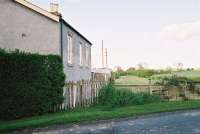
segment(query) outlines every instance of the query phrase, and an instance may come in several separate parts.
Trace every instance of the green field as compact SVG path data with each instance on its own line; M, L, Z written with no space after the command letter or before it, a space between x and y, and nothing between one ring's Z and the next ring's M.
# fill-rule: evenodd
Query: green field
M196 71L188 71L174 72L170 74L153 75L152 78L153 79L157 79L165 77L170 77L168 76L176 75L180 77L186 77L193 80L200 80L200 71L198 70L194 70Z
M193 80L200 81L200 71L198 70L194 70L196 71L187 71L175 72L168 74L153 75L151 78L151 83L154 83L160 79L165 77L169 77L175 75L176 75L180 77L186 77ZM148 78L144 78L135 76L128 75L126 76L122 76L118 79L115 80L115 84L118 85L147 85L149 84L149 80Z
M149 80L147 78L143 78L135 76L121 76L120 78L115 80L115 84L118 85L148 85L149 84Z

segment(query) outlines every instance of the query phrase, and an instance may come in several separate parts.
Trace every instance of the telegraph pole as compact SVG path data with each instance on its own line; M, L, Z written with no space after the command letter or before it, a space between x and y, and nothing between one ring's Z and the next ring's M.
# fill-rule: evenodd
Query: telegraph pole
M104 43L102 39L102 68L104 68Z
M106 47L105 51L106 63L106 68L108 68L108 52Z

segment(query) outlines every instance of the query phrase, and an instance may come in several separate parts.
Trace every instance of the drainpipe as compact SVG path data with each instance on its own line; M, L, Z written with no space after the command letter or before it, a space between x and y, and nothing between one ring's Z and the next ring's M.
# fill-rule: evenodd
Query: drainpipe
M60 17L60 53L63 61L63 20L61 15Z

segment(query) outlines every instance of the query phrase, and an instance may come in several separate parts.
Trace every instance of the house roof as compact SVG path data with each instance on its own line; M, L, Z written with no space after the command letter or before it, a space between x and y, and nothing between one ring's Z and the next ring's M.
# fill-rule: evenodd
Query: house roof
M68 23L63 19L62 18L63 23L75 32L86 41L91 45L93 44L85 37L79 32Z
M59 22L59 16L53 14L37 6L32 3L25 0L14 0L14 2L18 3L32 10L45 16L57 22Z
M75 32L86 41L91 45L93 44L85 37L79 32L68 23L63 19L62 18L60 14L59 16L51 13L46 10L45 10L38 6L28 1L24 0L13 0L13 1L22 5L32 10L45 16L54 21L59 22L61 21L59 20L62 20L64 24L70 28Z

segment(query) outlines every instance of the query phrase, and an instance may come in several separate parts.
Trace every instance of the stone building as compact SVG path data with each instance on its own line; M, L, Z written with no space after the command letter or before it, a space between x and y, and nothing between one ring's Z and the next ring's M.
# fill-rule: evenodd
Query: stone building
M50 11L45 10L34 4L28 1L24 0L0 0L0 47L7 50L11 50L18 49L22 51L33 53L46 54L54 54L62 56L64 65L64 71L66 75L66 81L89 80L91 77L91 49L92 43L74 28L63 19L61 14L58 13L58 4L51 4Z

